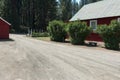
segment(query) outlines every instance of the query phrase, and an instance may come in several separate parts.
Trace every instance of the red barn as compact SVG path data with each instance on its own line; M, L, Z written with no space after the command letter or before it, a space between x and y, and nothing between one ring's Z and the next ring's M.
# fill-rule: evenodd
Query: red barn
M95 32L95 31L97 27L97 25L107 24L108 25L110 24L111 20L118 20L120 23L120 0L103 0L101 1L96 2L94 3L88 4L82 7L70 20L70 21L74 21L79 20L84 21L86 22L88 26L92 27L93 31L94 32L90 34L87 38L87 40L96 41L102 41L101 37L96 33Z
M7 21L0 17L0 39L9 39L9 29L11 24L7 22Z

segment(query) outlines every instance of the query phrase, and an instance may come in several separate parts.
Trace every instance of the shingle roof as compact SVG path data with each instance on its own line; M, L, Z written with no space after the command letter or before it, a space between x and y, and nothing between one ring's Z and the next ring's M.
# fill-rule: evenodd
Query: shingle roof
M120 16L120 0L104 0L102 1L101 1L89 4L82 7L70 20L70 21L81 20L86 20L91 19L102 18L107 17Z
M11 25L11 24L1 17L0 16L0 20L4 21L6 24Z

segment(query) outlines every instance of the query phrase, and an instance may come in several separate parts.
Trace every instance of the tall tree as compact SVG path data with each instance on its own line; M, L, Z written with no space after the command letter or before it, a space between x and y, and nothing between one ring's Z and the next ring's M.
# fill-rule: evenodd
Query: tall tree
M81 0L80 3L80 5L81 7L87 4L99 1L101 0Z
M75 0L73 0L72 5L72 17L79 9L79 5L77 1Z
M0 15L4 15L2 16L12 24L13 28L14 29L18 32L20 32L21 28L20 25L30 27L28 28L39 30L46 30L46 26L48 25L48 22L55 19L59 19L64 21L68 21L79 9L79 5L83 6L83 5L93 2L100 1L98 0L80 0L81 2L79 4L75 1L77 0L0 0Z
M89 0L89 4L90 3L96 2L101 0Z
M56 10L57 4L56 0L41 0L43 1L39 0L5 0L4 5L3 14L5 15L3 15L5 19L9 21L12 25L14 29L18 32L19 32L21 27L19 26L21 25L26 26L32 29L42 29L46 30L46 27L49 21L56 19L56 15L57 9Z
M3 10L2 12L4 4L4 0L0 0L0 16L4 15L2 14Z
M36 22L35 23L37 28L41 29L41 28L45 30L47 25L49 21L56 19L57 9L56 11L57 7L57 3L56 0L42 0L44 1L37 0L35 4L36 4L35 9L35 20Z
M61 19L64 21L68 21L72 16L72 0L59 0L59 5L61 13Z
M4 3L3 13L3 17L12 24L13 29L14 29L18 32L19 32L20 26L20 8L21 0L5 0ZM13 6L13 4L14 4L14 5Z

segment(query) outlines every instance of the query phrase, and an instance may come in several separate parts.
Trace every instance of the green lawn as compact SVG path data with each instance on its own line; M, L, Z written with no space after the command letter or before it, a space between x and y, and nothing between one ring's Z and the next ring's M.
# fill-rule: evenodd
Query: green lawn
M50 41L50 37L33 37L39 40L48 41Z

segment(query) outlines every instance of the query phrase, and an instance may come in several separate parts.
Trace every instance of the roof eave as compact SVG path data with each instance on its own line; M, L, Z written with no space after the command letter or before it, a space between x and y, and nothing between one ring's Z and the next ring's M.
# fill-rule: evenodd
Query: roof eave
M7 21L1 17L0 18L0 19L6 23L10 26L12 25Z

